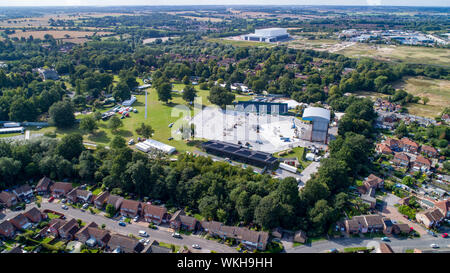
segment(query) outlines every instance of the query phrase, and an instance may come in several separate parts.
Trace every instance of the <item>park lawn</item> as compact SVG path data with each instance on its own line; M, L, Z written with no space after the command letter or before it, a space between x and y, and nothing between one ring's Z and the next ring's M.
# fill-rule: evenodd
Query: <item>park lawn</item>
M94 195L99 195L102 191L103 190L99 187L95 189L92 193Z

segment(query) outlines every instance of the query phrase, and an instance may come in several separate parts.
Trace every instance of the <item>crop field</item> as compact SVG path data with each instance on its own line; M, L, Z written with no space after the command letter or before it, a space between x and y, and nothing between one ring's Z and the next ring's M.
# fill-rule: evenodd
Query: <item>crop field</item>
M450 66L450 49L439 48L407 46L385 45L372 45L360 43L355 43L351 45L335 51L335 53L339 53L349 57L370 57L381 60L410 63L427 64Z
M434 118L440 114L444 109L450 105L450 81L446 80L440 80L421 77L410 77L396 84L394 87L402 89L415 96L423 97L426 96L431 100L425 105L421 103L415 104L410 104L407 106L408 110L411 114L416 115Z
M217 22L221 22L224 20L220 18L210 17L204 17L188 16L183 16L181 17L185 18L198 21L204 21Z

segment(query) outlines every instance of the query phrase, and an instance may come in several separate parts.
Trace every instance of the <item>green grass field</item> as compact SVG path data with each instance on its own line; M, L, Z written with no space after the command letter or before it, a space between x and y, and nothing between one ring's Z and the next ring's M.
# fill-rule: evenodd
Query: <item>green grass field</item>
M357 43L353 45L337 51L335 53L342 54L348 57L369 57L382 60L418 64L428 64L435 65L450 66L450 49L426 47L412 46L381 45L376 45Z
M395 88L402 89L415 96L423 97L427 97L431 100L425 105L420 102L416 104L408 104L407 107L410 114L433 118L439 115L444 109L450 105L450 81L446 80L441 80L422 77L408 77L394 85Z
M289 158L296 157L304 169L305 168L310 164L310 162L303 159L304 158L305 148L301 147L296 147L292 149L293 151L293 152L286 155L280 156L279 153L274 154L275 157L284 158Z

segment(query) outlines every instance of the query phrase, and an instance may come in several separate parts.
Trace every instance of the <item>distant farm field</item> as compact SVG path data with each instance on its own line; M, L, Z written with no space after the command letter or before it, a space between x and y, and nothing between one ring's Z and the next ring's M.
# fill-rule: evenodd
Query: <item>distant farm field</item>
M346 47L339 49L333 52L342 54L348 57L369 57L381 60L388 61L423 64L428 64L450 66L450 49L439 48L408 46L382 45L375 45L359 43L354 43Z
M107 32L101 31L97 32L89 31L67 31L69 30L63 31L58 30L38 31L25 31L25 32L17 30L16 33L12 34L9 35L10 38L27 38L31 36L35 39L44 39L45 35L47 34L51 35L56 39L61 39L80 38L84 38L93 36L95 34L99 36L103 36L112 34L111 32Z
M274 44L269 43L252 41L238 40L228 39L222 38L224 39L218 38L208 38L206 39L208 42L212 42L226 44L230 44L237 47L272 47L276 45Z
M450 105L450 81L446 80L441 80L433 79L422 77L409 77L398 83L393 87L397 88L402 89L416 96L423 97L427 97L431 100L425 105L421 103L415 104L410 104L407 106L408 110L411 114L428 117L435 117L439 115L444 109Z

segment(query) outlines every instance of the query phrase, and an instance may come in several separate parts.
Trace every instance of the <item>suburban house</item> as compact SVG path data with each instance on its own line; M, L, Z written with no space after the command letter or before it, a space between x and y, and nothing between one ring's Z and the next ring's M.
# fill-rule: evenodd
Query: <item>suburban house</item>
M394 155L394 159L392 161L393 164L405 167L408 167L409 165L410 159L408 155L404 153L400 152Z
M294 242L302 243L306 243L307 239L307 236L305 232L301 230L299 230L295 232L294 237Z
M384 141L384 145L385 143L390 149L394 151L398 151L401 147L401 143L398 139L388 138Z
M17 198L15 195L5 191L2 191L0 194L0 204L1 204L7 207L15 206L16 205L18 201L17 202Z
M397 234L402 233L407 234L411 232L411 227L407 224L402 224L398 223L394 225L393 229L393 233Z
M444 216L446 218L450 218L450 199L445 200L439 201L435 203L435 207L439 209Z
M386 219L383 219L384 227L384 231L382 231L386 234L392 234L394 229L394 225L392 221L388 218L384 218Z
M224 238L232 238L243 244L247 247L253 249L265 250L268 242L269 236L268 232L259 232L240 227L226 226L219 222L213 221L208 222L204 220L201 224L202 228L212 236L218 236Z
M404 152L414 153L414 154L418 152L419 148L419 144L413 141L408 138L405 137L400 140L401 144L401 147Z
M141 253L171 253L172 251L171 249L163 246L160 246L158 242L155 240L154 240L144 248Z
M122 216L130 217L134 217L140 214L141 210L142 210L142 206L140 202L134 200L130 200L124 199L121 205L121 207L120 212Z
M80 189L79 187L76 188L71 190L67 195L67 199L73 203L79 203L77 202L86 203L90 203L92 198L92 193L89 191Z
M182 229L190 231L196 230L199 222L194 217L185 215L185 214L184 210L179 210L173 214L170 220L170 226L174 229Z
M167 214L167 210L165 207L152 205L153 204L145 204L143 208L143 214L142 212L144 219L148 222L152 222L158 225L162 223L164 223L168 221L166 220Z
M283 231L281 227L276 227L278 228L274 228L271 232L272 237L280 239L283 237Z
M50 219L46 233L49 234L53 235L55 237L59 237L59 230L63 225L67 223L68 222L62 219L55 218L51 220Z
M97 196L94 201L95 206L99 209L102 209L106 203L107 200L109 196L109 192L105 191L104 191Z
M421 152L426 155L430 157L434 157L438 156L438 152L434 147L426 145L422 145L421 148Z
M7 238L12 238L15 234L15 228L12 223L6 220L0 223L0 235Z
M428 209L424 211L416 213L416 217L417 221L423 224L428 228L435 226L439 226L440 222L444 219L444 216L440 210L441 209L435 208L431 208L433 209Z
M41 212L40 210L35 207L31 208L31 209L24 213L24 216L28 218L28 220L34 223L38 223L47 217L46 216L46 215Z
M71 240L75 237L74 236L79 229L79 225L76 219L72 218L72 219L64 223L58 230L59 236L64 239Z
M21 213L20 213L13 218L9 220L14 226L17 229L25 229L29 228L32 224L29 222L28 218L27 218Z
M123 197L115 195L110 194L107 199L106 203L108 204L106 205L110 204L114 206L116 210L119 210L122 204L125 199Z
M143 244L138 241L137 239L130 237L118 234L112 234L107 244L107 248L110 252L117 253L140 253L144 248Z
M413 169L419 170L425 172L429 171L431 168L431 161L428 159L420 155L418 155L413 163Z
M351 219L345 220L344 223L347 233L352 234L358 233L377 232L383 231L384 229L385 224L383 220L383 217L379 215L362 215L360 216L355 216Z
M102 229L98 228L98 226L95 222L91 222L90 224L85 226L78 231L75 235L75 238L79 241L89 246L89 247L93 247L97 246L102 248L106 246L108 242L111 237L109 231Z
M72 185L71 183L63 182L55 182L51 187L52 196L58 198L65 197L72 189Z
M373 174L371 174L365 179L364 184L367 188L368 189L374 188L376 189L383 188L384 184L384 180L383 179L378 177Z
M44 177L40 179L35 189L35 190L38 194L43 195L48 194L51 186L53 185L53 181L47 177L45 175Z
M393 153L392 149L386 144L384 143L380 143L376 145L376 152L380 154L383 154L388 155L393 154Z
M13 189L13 193L17 196L17 198L21 199L25 199L30 197L33 196L33 190L30 185L26 184L21 186L20 186L15 189Z
M364 203L369 204L370 208L370 209L374 209L376 206L376 200L375 195L376 191L375 188L369 188L369 189L366 193L361 195L361 199Z

